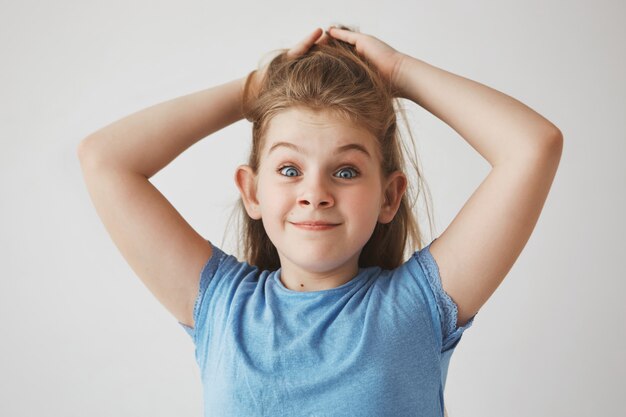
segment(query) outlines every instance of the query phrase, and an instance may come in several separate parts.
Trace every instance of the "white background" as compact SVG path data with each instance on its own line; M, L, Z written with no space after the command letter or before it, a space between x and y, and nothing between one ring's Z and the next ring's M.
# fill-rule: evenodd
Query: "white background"
M268 51L293 45L316 28L341 23L378 37L400 51L513 96L555 123L564 134L564 149L559 169L533 236L503 283L481 310L452 357L446 387L446 407L450 416L580 416L625 415L623 397L626 363L624 243L626 203L626 46L625 3L620 1L399 1L229 2L194 1L0 1L0 9L0 393L0 416L201 416L201 383L191 339L132 272L110 239L89 199L76 154L78 142L93 131L141 108L247 75ZM197 143L150 179L199 233L230 253L235 247L222 241L227 220L238 193L232 178L237 165L245 162L251 138L251 124L244 119ZM433 195L437 235L442 232L491 168L455 131L417 105L408 106L425 176Z

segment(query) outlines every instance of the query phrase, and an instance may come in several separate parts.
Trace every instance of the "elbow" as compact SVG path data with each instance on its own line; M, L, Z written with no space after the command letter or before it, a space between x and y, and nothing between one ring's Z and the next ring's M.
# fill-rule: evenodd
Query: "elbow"
M76 152L79 162L84 166L93 164L95 159L100 159L96 150L94 142L95 139L90 136L81 140L78 144Z
M555 125L551 124L549 129L543 135L539 136L540 140L536 142L535 147L540 154L544 154L559 155L562 153L563 143L563 135L561 131Z
M546 145L549 152L556 154L560 156L562 154L563 146L563 141L564 141L562 132L554 125L554 129L548 137L546 141Z
M82 160L86 152L86 142L85 140L81 140L78 145L76 150L77 156L79 160Z
M536 137L531 146L526 148L526 152L520 152L519 155L523 155L525 159L545 161L550 160L557 164L560 162L563 149L563 136L561 132L558 128L554 127L552 130L540 136Z
M93 154L92 149L92 145L91 147L88 139L90 138L85 138L79 142L76 152L79 161L83 162Z
M557 126L553 125L549 135L548 136L554 141L558 142L562 142L563 140L563 135L561 131Z
M537 152L534 153L534 158L538 160L558 166L560 162L563 150L563 136L560 130L555 127L553 132L543 137L541 144L538 148Z

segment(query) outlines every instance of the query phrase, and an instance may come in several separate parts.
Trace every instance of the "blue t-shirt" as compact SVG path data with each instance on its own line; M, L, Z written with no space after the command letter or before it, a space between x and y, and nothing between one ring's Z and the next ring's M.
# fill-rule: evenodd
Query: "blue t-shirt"
M444 416L443 395L450 358L464 331L472 325L475 315L462 327L456 328L457 306L442 288L437 266L429 251L430 243L396 269L384 270L378 267L361 268L352 280L336 288L318 291L298 292L286 288L279 279L281 270L261 271L212 245L213 254L201 271L199 291L194 307L194 329L179 322L192 338L203 385L204 416L284 416L312 417L341 416Z

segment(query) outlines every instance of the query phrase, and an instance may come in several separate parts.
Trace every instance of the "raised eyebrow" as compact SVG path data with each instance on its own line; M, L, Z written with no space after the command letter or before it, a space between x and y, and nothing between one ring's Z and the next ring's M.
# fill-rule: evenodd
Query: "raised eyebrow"
M353 150L359 151L371 159L371 155L367 149L362 145L355 143L350 144L346 144L336 148L336 153L341 153ZM294 144L289 142L277 142L271 146L267 154L268 156L274 150L280 147L285 147L306 155L306 151Z

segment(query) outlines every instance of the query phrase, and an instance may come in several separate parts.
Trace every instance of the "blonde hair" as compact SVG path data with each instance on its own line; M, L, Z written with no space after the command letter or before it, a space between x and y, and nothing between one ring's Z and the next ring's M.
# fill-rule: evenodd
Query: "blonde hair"
M418 188L414 190L410 178L394 219L388 224L377 223L371 237L362 249L358 262L359 267L379 266L383 269L393 269L401 265L414 251L423 247L422 234L412 209L423 189L430 196L418 166L414 140L393 86L377 72L376 68L358 55L354 46L345 42L329 37L327 44L315 44L303 55L293 58L287 55L288 49L280 49L278 54L267 65L264 76L259 82L256 97L251 97L248 86L253 72L249 74L244 91L242 107L246 119L252 123L252 143L248 163L254 173L258 173L268 122L278 113L296 105L313 110L330 110L333 114L367 129L376 136L383 177L398 170L406 174L403 150L408 154L397 125L396 110L402 114L413 146L414 157L411 161L416 173ZM238 257L261 270L273 271L281 267L277 250L267 234L261 220L254 220L248 216L240 196L231 217L239 212L243 228L238 224L237 245ZM431 204L427 200L425 205L432 234ZM347 26L338 26L344 29L355 31Z

